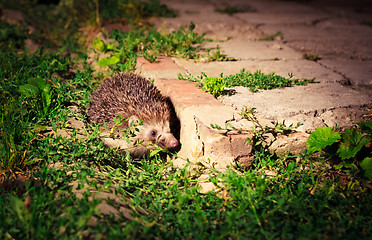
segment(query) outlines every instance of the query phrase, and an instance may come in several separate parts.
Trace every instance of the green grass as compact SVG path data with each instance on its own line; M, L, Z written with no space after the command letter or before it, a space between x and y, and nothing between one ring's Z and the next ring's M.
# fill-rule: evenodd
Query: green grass
M161 153L138 159L133 159L117 150L106 148L100 140L98 128L89 124L86 119L90 93L104 77L91 69L84 54L73 58L64 52L41 49L34 54L24 52L22 41L23 34L15 34L11 43L3 39L0 48L0 239L209 239L368 239L372 232L371 215L372 210L370 189L366 187L362 169L356 167L351 171L342 167L336 170L326 157L311 157L305 153L297 156L276 157L263 148L255 148L253 165L247 169L234 165L225 173L199 165L193 170L173 166L170 153ZM342 139L341 143L343 150L350 139L363 139L358 131L350 130ZM200 182L210 182L216 185L216 191L201 193ZM122 201L94 198L97 192L110 193ZM98 210L103 201L119 214L104 214ZM84 123L83 129L72 129L68 122L72 117ZM71 135L68 139L59 135L62 130L69 131ZM205 181L197 178L203 173L210 177ZM124 209L130 211L130 217L119 212ZM211 84L224 82L210 78ZM358 145L353 143L350 147L360 150ZM5 30L11 33L13 25Z
M62 168L53 168L41 167L32 173L36 179L26 185L25 194L18 196L12 192L2 193L0 202L1 238L11 238L43 239L54 238L78 238L90 236L99 236L105 239L126 238L216 239L235 238L274 239L288 239L351 238L366 239L372 230L370 224L371 194L344 188L336 179L326 180L321 175L327 167L321 163L315 167L309 159L298 158L277 159L262 151L256 153L256 158L251 169L247 171L230 170L225 173L216 172L210 175L209 181L216 182L218 178L223 187L217 192L201 193L193 177L196 173L174 167L157 156L150 159L132 160L113 151L108 150L92 139L85 143L75 139L57 139L45 140L39 153L48 162L62 162ZM100 214L96 207L101 200L89 201L94 191L107 191L111 189L122 201L129 201L129 207L132 211L132 219L128 219L122 215L117 216ZM72 183L77 183L79 189L84 193L82 198L78 198L73 190ZM93 226L88 224L92 217L98 219L99 224ZM275 177L266 176L265 171L275 171ZM25 205L25 198L31 198L31 205ZM118 210L117 203L112 201L108 203Z
M6 51L10 51L14 49L24 48L25 42L24 44L24 40L28 37L27 31L28 33L27 28L22 26L12 25L3 20L0 20L0 48L6 50Z
M1 133L1 150L2 161L1 165L3 169L14 168L19 168L23 169L26 164L38 157L28 153L37 139L41 137L38 131L43 131L49 125L59 123L63 123L67 121L68 110L66 106L71 105L88 104L88 100L89 92L92 88L92 72L88 69L83 72L77 70L75 74L68 72L73 68L74 64L71 58L60 53L54 53L47 51L39 50L34 55L25 54L17 55L19 54L8 52L2 52L0 56L0 63L2 67L0 74L1 83L0 87L1 97L0 115Z
M1 126L3 140L4 133L13 136L15 146L29 163L7 172L2 168L11 181L14 172L29 169L30 176L23 187L0 187L0 239L57 239L94 237L106 239L120 238L223 239L229 238L278 239L312 239L327 238L350 239L367 239L372 230L370 225L371 197L370 191L363 186L355 173L351 175L341 171L337 173L323 160L311 159L305 155L281 158L271 155L264 149L256 149L254 163L249 169L233 168L224 173L203 168L196 171L174 167L170 160L159 155L141 159L133 159L115 150L107 149L99 139L99 130L87 124L85 138L79 138L75 135L68 139L52 133L46 136L43 126L54 126L55 130L69 129L65 122L70 116L85 121L89 94L94 84L91 70L87 68L75 73L68 72L78 67L70 58L57 53L41 51L34 55L18 55L7 54L3 56L2 85L3 106L11 109L10 101L17 103L14 112L1 111L2 118L20 124L21 128L5 124ZM123 215L103 214L99 212L98 205L103 199L90 200L96 191L112 193L128 204L127 208L131 210L131 219ZM47 81L53 98L45 111L41 94L29 99L19 91L19 87L30 82L31 76L38 76ZM209 175L209 182L219 183L215 192L201 193L197 178L202 172ZM120 203L106 200L115 209L120 210ZM78 111L70 112L68 106L77 106ZM340 175L348 179L346 184L338 179ZM99 222L95 225L91 225L92 218ZM16 134L10 129L20 129ZM7 157L2 156L2 165ZM60 167L52 167L54 162ZM56 71L59 75L53 77Z
M40 42L47 43L56 48L62 48L66 50L80 53L85 52L86 36L89 32L100 31L103 24L113 22L121 22L129 25L133 27L148 25L146 20L150 17L175 17L177 12L168 8L158 0L141 1L127 0L61 0L54 3L47 4L43 4L30 0L17 0L13 1L5 1L1 3L0 7L16 9L23 13L25 23L33 25L33 38Z
M194 32L195 25L191 22L187 30L183 26L178 30L168 34L159 33L155 28L145 29L147 28L140 28L134 31L126 32L115 30L110 33L110 37L113 41L113 43L104 43L102 39L98 38L93 42L93 46L98 53L109 53L110 57L99 58L97 64L103 66L109 66L111 70L118 71L132 71L135 69L137 56L142 56L150 62L155 62L160 55L166 56L179 57L190 59L195 59L200 57L199 51L201 50L200 44L211 40L203 38L205 34L199 34ZM221 55L219 49L217 54Z
M313 83L316 79L293 79L291 74L289 74L289 78L287 78L274 74L276 73L264 74L259 70L253 73L249 72L243 69L239 73L230 75L225 77L221 74L219 78L215 78L209 77L203 72L200 77L196 77L179 74L178 77L179 79L197 82L198 86L202 87L203 90L207 91L216 97L222 95L225 87L243 86L249 88L250 91L255 92L259 90L270 90L272 89L288 87L296 85L305 85L308 83Z

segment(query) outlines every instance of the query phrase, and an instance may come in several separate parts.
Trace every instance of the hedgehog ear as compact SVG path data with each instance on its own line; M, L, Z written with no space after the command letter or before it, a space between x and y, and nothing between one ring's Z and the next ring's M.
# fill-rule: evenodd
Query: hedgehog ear
M139 124L140 120L136 115L131 115L133 116L129 117L128 122L130 126L136 125Z

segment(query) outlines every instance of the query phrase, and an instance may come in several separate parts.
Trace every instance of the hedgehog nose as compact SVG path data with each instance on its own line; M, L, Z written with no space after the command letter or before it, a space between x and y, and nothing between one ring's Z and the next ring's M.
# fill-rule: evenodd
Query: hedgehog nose
M177 139L175 139L171 141L170 144L172 148L177 147L179 143L178 143Z

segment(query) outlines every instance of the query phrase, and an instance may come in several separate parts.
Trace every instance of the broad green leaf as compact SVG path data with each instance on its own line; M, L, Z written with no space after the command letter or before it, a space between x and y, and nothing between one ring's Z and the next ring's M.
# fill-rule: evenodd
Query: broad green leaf
M372 157L368 157L361 161L360 165L364 171L364 175L370 180L372 181Z
M106 45L101 38L97 37L92 43L93 47L98 50L102 52L106 52L110 50L114 50L116 48L112 45L107 43Z
M46 111L46 108L50 105L52 97L50 85L48 83L42 90L42 96L44 111Z
M104 45L105 45L101 38L97 37L92 43L93 47L98 50L101 51L105 50L104 49Z
M101 66L106 66L118 63L121 60L117 57L115 56L111 56L113 57L104 58L98 61L97 64Z
M41 90L46 86L46 83L44 79L42 78L31 78L33 79L29 79L28 82L33 85L37 87Z
M110 50L114 50L116 48L112 45L107 43L108 44L104 44L105 48L104 50L106 51Z
M341 137L339 133L338 132L334 132L330 127L326 127L322 128L319 128L314 130L310 135L308 140L307 141L308 153L311 154L316 151L321 151L324 147L329 146L338 141Z
M30 84L25 84L20 86L19 87L19 91L25 96L31 98L35 98L37 97L39 93L39 89L35 86Z
M363 146L370 142L371 139L367 136L363 136L362 133L353 128L345 129L345 133L342 134L342 139L340 145L340 146L337 152L341 158L343 160L348 159L354 157L360 151Z
M363 132L370 134L372 134L372 121L368 121L364 122L359 122L358 124L362 131Z

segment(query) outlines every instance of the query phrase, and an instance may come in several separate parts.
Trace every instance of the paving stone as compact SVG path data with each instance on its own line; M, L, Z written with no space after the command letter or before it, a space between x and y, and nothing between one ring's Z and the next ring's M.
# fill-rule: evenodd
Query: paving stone
M288 25L293 26L302 24L305 25L309 25L316 21L320 19L329 18L329 15L325 13L315 13L310 9L305 7L301 7L304 9L298 9L299 4L295 10L296 7L292 6L288 9L282 9L282 11L276 7L276 14L271 11L259 10L257 12L247 13L242 13L236 14L237 17L250 23L257 25L264 23L266 25ZM273 9L273 7L269 7L271 8L266 9ZM264 7L259 7L262 9ZM275 15L275 17L272 16Z
M214 42L206 43L204 46L208 48L212 48L212 52L218 45L223 53L230 57L233 57L239 61L246 60L264 60L269 61L276 60L298 60L303 59L303 54L299 53L285 45L284 43L271 41L249 41L248 45L246 39L239 38L235 38L228 41L222 42Z
M216 187L213 183L209 182L202 182L198 184L201 186L201 191L199 192L203 193L206 193L210 191L214 191L216 188Z
M164 57L160 56L161 57L158 57L157 61L151 63L143 57L138 57L137 59L137 63L140 65L139 68L143 68L144 71L164 70L177 70L181 71L184 69L183 68L176 64L173 59L168 57Z
M295 27L291 26L286 26L268 25L262 27L262 30L270 34L274 34L279 31L283 33L283 39L289 47L301 52L317 53L321 58L351 58L363 60L371 60L372 49L369 47L369 43L372 39L371 30L366 26L341 26L336 28L317 28L310 26L299 26Z
M288 152L294 155L296 155L304 152L307 148L307 139L309 138L309 134L304 133L300 132L296 132L289 135L290 136L283 135L279 136L272 144L269 148L270 152L275 154L279 156L285 156Z
M315 84L309 84L305 86L297 86L288 88L269 90L271 91L260 91L255 93L245 94L239 94L239 92L232 96L224 97L220 97L221 101L228 105L233 106L238 109L242 109L243 106L254 107L257 109L258 116L274 120L277 119L289 117L299 114L314 115L321 113L327 110L344 107L348 107L366 105L371 105L371 98L368 94L364 94L350 88L341 85L337 83L317 83Z
M206 33L206 37L216 40L226 40L228 37L243 36L247 39L255 39L257 36L254 30L254 26L248 24L237 24L237 19L233 19L226 14L215 12L214 2L204 2L196 0L183 1L179 1L167 1L166 5L170 8L177 9L179 14L176 19L162 18L153 19L152 22L161 31L171 32L172 31L177 31L180 27L189 26L190 22L195 23L195 32L201 34ZM241 23L243 22L238 20Z
M334 59L332 60L326 59L318 61L322 64L328 68L343 75L348 81L346 84L358 86L366 88L372 89L372 60L368 61L362 61L355 59L339 59L341 60Z
M136 70L135 72L140 75L146 78L151 79L177 79L178 74L180 73L184 74L184 69L178 65L174 62L173 58L167 57L159 57L157 61L152 63L151 63L144 58L142 57L138 57L137 60Z
M179 112L184 109L191 106L204 106L208 105L219 106L223 106L223 104L218 101L211 95L206 93L200 88L196 86L196 83L183 80L173 80L175 79L167 80L163 80L155 79L154 83L160 90L163 94L170 97L175 107L177 112Z

